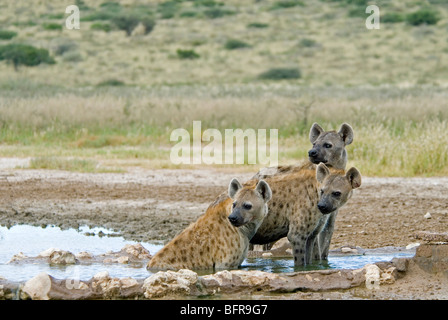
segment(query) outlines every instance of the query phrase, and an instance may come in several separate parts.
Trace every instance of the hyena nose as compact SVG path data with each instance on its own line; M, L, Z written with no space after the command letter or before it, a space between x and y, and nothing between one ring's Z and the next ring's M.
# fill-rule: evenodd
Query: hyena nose
M317 155L317 151L315 149L311 149L308 154L309 154L310 157L316 157Z
M318 209L322 212L324 212L328 209L327 208L325 204L319 204L317 205Z
M233 224L236 224L238 220L238 217L231 215L228 217L229 221Z

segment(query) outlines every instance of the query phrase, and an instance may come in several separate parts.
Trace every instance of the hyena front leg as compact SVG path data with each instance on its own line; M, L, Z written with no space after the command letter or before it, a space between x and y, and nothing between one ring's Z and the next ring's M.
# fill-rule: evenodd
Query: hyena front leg
M308 232L305 232L303 227L297 226L294 224L289 226L290 228L287 237L291 245L293 253L294 261L294 266L301 266L306 265L306 245L308 236Z
M318 236L318 240L320 249L321 251L319 260L328 260L328 255L332 237L334 231L334 227L336 218L338 211L339 210L336 210L328 215L328 218L325 225L321 231Z

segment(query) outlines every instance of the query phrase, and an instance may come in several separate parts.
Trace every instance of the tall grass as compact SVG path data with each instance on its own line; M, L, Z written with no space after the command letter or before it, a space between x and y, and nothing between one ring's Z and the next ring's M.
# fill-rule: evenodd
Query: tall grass
M172 129L183 128L191 132L193 120L202 120L202 129L215 128L223 132L228 128L279 129L280 163L290 163L305 158L310 145L307 136L312 123L317 122L327 129L338 129L342 122L351 123L355 132L355 142L349 146L350 161L366 175L394 176L437 175L448 175L448 137L447 133L448 115L447 94L445 90L435 87L417 87L402 89L392 87L372 88L341 88L337 87L307 88L291 85L259 84L242 86L191 86L151 88L146 90L127 87L95 88L80 91L72 89L53 91L37 90L35 95L28 95L22 91L12 92L0 101L0 139L4 145L15 146L20 154L20 148L39 146L53 155L80 155L84 151L90 150L87 154L108 158L132 156L150 160L156 159L169 163L169 149L173 144L169 139ZM30 90L35 90L35 86L29 85Z

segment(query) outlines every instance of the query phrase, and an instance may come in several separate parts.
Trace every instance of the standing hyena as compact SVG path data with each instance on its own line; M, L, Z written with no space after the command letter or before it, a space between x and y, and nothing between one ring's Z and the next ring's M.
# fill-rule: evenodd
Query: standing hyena
M295 265L303 265L309 263L313 257L314 239L326 224L329 214L337 210L346 203L357 184L349 182L360 178L359 172L354 168L350 169L346 174L344 170L337 170L327 167L322 163L317 165L308 162L290 169L288 174L271 176L266 178L271 188L273 196L269 205L269 213L250 242L258 244L265 244L273 242L286 236L291 244L293 251ZM332 202L332 206L323 207L322 196L321 189L329 193L340 200ZM324 171L329 173L329 178L323 180L318 178ZM257 180L247 182L247 184L255 184Z
M269 205L269 213L251 241L252 244L268 244L287 236L294 248L295 265L300 265L305 263L303 256L306 246L302 241L308 237L305 230L314 230L314 227L304 225L312 222L302 221L313 210L317 210L317 203L319 195L316 177L316 164L323 163L332 170L344 170L347 162L347 154L345 147L353 142L353 129L347 124L342 124L339 131L324 131L316 122L311 128L309 137L313 147L309 152L309 160L299 165L285 166L280 166L274 175L266 175L263 170L256 174L247 184L252 184L259 179L265 179L271 187L273 194L273 198ZM326 218L326 224L320 228L322 233L319 237L322 241L321 251L324 252L324 243L330 243L337 209Z
M261 180L253 187L242 187L237 179L233 179L228 187L228 195L219 197L196 222L189 226L166 245L150 260L147 266L148 269L212 269L237 268L246 257L250 240L257 230L268 211L267 203L272 197L271 189L265 181Z
M361 187L361 175L357 169L353 167L344 174L332 174L325 165L321 163L317 166L316 178L320 186L320 196L317 208L322 215L315 228L308 237L306 241L306 263L310 263L315 260L327 259L328 253L328 249L333 229L329 238L319 238L325 235L321 232L328 224L328 220L332 218L332 215L350 199L352 195L352 190ZM323 250L327 250L325 257L324 256Z

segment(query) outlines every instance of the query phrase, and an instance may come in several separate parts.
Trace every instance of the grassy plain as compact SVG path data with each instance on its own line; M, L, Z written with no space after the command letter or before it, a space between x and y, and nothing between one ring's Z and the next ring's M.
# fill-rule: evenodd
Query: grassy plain
M437 24L413 26L405 22L381 23L381 30L370 30L365 27L365 6L356 6L347 1L286 1L216 1L219 5L212 5L214 1L178 1L171 17L162 16L159 5L164 1L118 1L124 10L142 5L153 14L156 24L152 32L144 36L136 30L131 37L119 30L104 31L90 26L109 21L81 21L81 30L46 30L44 24L52 22L64 24L66 1L11 0L0 3L0 29L15 31L19 35L9 40L0 40L0 44L25 43L49 49L57 64L20 68L17 73L9 63L0 61L0 156L33 158L32 167L51 168L84 171L98 171L98 161L116 171L131 165L161 168L178 168L169 160L171 130L178 128L192 129L192 120L202 120L202 129L216 128L222 131L227 128L275 128L279 130L279 163L290 163L305 158L309 148L308 131L313 122L318 122L326 129L337 129L342 122L350 123L355 131L355 142L348 147L350 162L366 176L435 176L448 174L448 6L441 1L369 1L380 6L381 13L410 13L424 7L434 8L441 17ZM302 77L288 80L259 80L258 75L272 68L298 68ZM81 9L81 17L100 10L103 1L88 1L89 9ZM175 53L179 50L192 50L199 56L194 59L182 59ZM213 19L204 12L216 7L229 13ZM229 39L241 41L248 45L230 51L226 45ZM245 165L241 169L256 171L260 166Z

